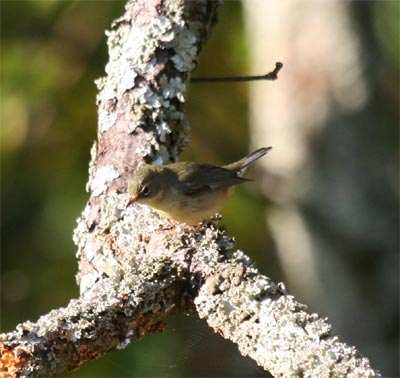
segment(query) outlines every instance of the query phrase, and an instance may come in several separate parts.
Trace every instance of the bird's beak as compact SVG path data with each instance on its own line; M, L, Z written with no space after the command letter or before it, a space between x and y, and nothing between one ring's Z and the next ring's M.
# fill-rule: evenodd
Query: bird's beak
M132 197L131 198L128 202L126 207L129 207L139 199L139 196L137 195Z

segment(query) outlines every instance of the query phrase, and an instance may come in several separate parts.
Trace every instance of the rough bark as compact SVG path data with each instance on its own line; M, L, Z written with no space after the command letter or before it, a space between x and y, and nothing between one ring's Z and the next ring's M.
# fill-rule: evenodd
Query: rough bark
M73 237L78 247L79 269L77 278L81 291L81 298L72 300L67 307L52 311L34 323L28 322L18 325L15 331L1 336L2 372L5 376L48 376L76 368L81 364L108 351L125 347L133 337L143 337L149 332L163 330L165 318L173 313L193 313L205 319L214 330L237 344L243 355L248 355L275 376L327 376L371 377L378 374L370 368L368 360L333 336L330 325L316 314L310 314L287 293L283 285L276 285L256 270L249 258L239 251L230 252L234 242L212 221L197 232L178 226L173 227L150 208L138 205L127 207L129 197L126 191L127 175L145 160L157 164L173 161L186 142L187 123L183 113L187 84L199 53L215 20L218 3L214 1L141 0L128 2L124 16L114 22L108 37L110 60L106 68L107 76L98 81L99 93L97 100L99 109L98 142L93 146L88 186L91 196L79 220Z

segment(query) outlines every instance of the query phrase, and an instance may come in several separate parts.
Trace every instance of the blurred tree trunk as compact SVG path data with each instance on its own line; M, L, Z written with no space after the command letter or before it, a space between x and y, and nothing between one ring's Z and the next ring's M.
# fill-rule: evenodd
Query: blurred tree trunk
M339 332L349 341L356 344L380 366L385 375L398 376L398 236L397 141L398 114L396 88L398 81L389 82L391 71L380 50L373 29L373 13L379 5L372 2L270 1L243 1L251 52L252 72L261 72L277 58L285 62L284 74L273 87L256 83L252 84L250 94L253 146L273 145L274 149L269 158L261 162L272 177L264 182L265 193L276 202L266 216L274 236L279 257L289 289L319 312L328 315Z

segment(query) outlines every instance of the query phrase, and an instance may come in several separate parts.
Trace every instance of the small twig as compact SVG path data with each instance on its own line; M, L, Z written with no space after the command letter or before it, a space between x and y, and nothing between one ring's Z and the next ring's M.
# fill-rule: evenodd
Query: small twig
M264 75L248 76L223 77L199 77L191 79L191 83L208 82L242 82L246 81L269 80L277 80L279 71L282 69L283 65L281 62L276 62L274 70Z

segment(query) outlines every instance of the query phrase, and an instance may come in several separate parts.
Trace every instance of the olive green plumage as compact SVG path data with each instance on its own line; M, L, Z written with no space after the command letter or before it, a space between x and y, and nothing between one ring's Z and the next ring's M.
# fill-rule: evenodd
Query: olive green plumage
M163 166L147 165L142 166L129 178L128 191L132 196L131 202L138 202L152 207L176 221L193 225L204 220L221 210L228 195L228 188L250 180L241 176L249 165L267 153L272 147L259 149L236 162L222 167L209 164L192 162L180 162L168 164Z

